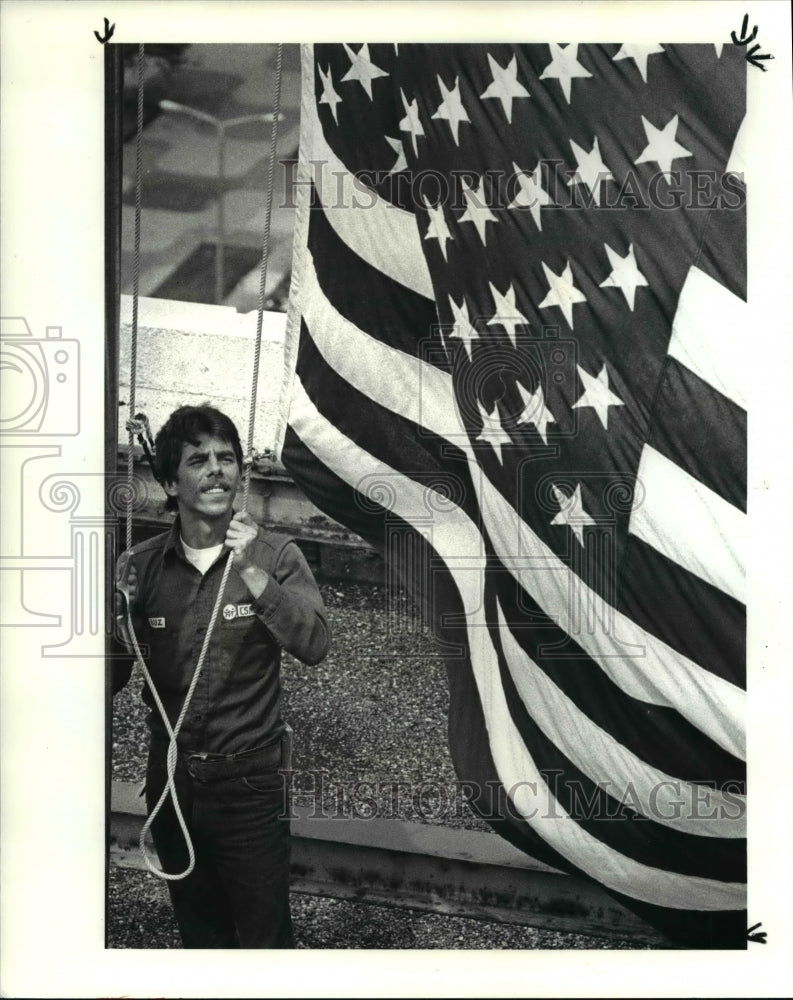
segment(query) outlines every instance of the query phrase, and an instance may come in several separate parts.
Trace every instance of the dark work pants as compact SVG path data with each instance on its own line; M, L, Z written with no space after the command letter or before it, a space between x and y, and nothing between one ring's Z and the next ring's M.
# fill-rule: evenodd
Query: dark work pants
M200 755L179 754L175 777L178 800L193 843L196 861L193 872L186 878L167 882L184 948L290 948L294 946L289 905L289 874L290 846L288 813L279 743L264 749L222 759L201 759ZM190 859L170 794L152 824L152 834L163 871L174 873L185 871ZM153 810L167 781L166 745L155 739L149 753L146 795L149 814Z

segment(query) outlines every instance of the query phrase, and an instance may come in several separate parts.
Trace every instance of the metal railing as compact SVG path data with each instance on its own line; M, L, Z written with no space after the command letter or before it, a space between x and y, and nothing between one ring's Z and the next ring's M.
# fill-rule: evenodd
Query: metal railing
M291 886L293 892L534 927L548 930L626 940L657 948L672 947L665 937L616 902L597 884L567 875L531 859L495 834L389 819L359 819L318 816L313 808L294 807L291 814L292 841ZM145 818L145 807L136 783L113 782L111 792L110 861L120 867L141 869L145 866L138 850L138 837Z

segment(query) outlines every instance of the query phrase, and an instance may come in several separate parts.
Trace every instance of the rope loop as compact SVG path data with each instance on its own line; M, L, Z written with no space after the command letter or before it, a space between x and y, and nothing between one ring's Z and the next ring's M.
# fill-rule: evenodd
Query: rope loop
M226 585L232 565L232 553L229 552L214 607L208 624L196 667L179 716L175 725L171 727L167 714L140 651L132 620L131 611L127 607L127 625L139 665L150 688L169 737L169 745L167 755L167 781L157 803L145 822L140 834L139 847L147 867L152 873L166 880L179 880L185 878L193 871L195 863L195 851L180 806L175 785L175 775L178 751L178 736L202 670L220 610ZM172 799L175 812L184 836L189 858L188 866L183 872L175 874L156 868L150 859L146 845L146 838L153 822L169 795Z

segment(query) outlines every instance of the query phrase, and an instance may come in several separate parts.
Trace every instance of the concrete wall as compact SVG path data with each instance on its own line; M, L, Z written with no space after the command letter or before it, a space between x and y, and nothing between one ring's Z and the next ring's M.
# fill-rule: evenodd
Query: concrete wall
M146 412L155 434L172 410L183 404L198 404L208 401L228 414L236 422L245 451L247 437L257 320L256 311L240 314L231 307L179 302L165 299L140 298L138 312L138 354L136 368L136 410ZM259 452L273 448L284 361L285 314L264 312L260 370L255 421L254 446ZM127 445L126 421L129 417L130 353L132 297L124 295L121 299L119 398L118 438L121 445Z

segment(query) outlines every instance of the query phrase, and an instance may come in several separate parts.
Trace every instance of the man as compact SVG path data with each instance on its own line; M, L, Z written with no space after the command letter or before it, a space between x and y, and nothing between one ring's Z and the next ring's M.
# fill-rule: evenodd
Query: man
M280 663L282 647L308 665L319 663L328 652L329 636L321 597L304 557L294 543L263 532L247 513L233 513L232 506L241 475L242 455L237 429L225 414L207 405L177 408L157 435L155 467L171 508L179 511L171 530L135 546L117 562L117 586L130 606L136 635L172 728L176 725L198 660L229 553L233 562L206 657L180 730L175 780L178 800L195 849L195 868L188 877L167 882L185 948L287 948L293 946L289 901L289 832L282 775L284 726L280 712ZM151 738L146 780L147 808L153 811L167 782L168 732L148 687L144 688ZM162 867L169 873L185 872L190 858L170 795L152 823L152 833Z

